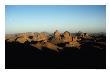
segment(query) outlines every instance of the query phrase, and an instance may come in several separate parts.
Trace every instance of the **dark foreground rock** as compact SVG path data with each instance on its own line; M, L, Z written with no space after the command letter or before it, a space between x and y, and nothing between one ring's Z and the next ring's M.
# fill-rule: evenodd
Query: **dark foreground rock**
M96 34L80 33L73 34L67 31L63 32L65 33L60 33L57 29L54 33L55 34L49 34L44 32L38 33L33 33L29 32L29 33L10 34L6 35L5 42L5 68L26 68L35 68L44 69L48 68L48 69L52 68L54 69L56 68L61 69L65 68L66 69L74 69L72 68L79 69L105 69L106 67L106 36L103 34Z
M55 68L61 69L65 68L66 69L74 69L72 68L79 69L105 69L106 67L106 48L100 49L96 47L81 45L83 46L79 49L71 47L65 47L58 52L54 50L50 49L46 47L42 47L42 49L38 49L32 46L28 43L24 43L24 44L16 42L6 42L5 47L6 47L5 54L5 68L8 69L24 69L22 68L28 69L32 68L45 69L57 69Z

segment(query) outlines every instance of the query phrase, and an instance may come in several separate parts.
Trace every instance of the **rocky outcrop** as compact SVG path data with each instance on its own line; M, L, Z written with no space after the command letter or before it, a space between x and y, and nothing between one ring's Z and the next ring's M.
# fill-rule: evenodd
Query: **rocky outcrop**
M63 49L61 48L62 46L59 44L63 44L63 47L70 47L80 48L79 38L78 40L77 36L71 35L71 33L67 31L64 32L63 35L57 30L53 33L55 34L53 35L51 40L50 40L48 35L44 32L38 33L37 34L32 32L22 33L21 33L14 35L10 35L6 36L6 40L10 42L14 42L13 41L21 43L30 42L31 45L39 49L43 49L41 48L44 47L54 50L58 52L58 49ZM81 37L89 36L87 34L82 34Z
M67 31L64 32L64 37L63 41L66 43L65 47L69 47L80 48L80 43L78 42L79 38L78 40L77 36L73 36Z
M92 37L87 33L81 33L80 36L81 38L86 39L92 39Z
M80 49L80 43L78 42L69 42L69 43L68 45L67 43L65 47L72 47Z
M23 34L19 35L19 36L16 40L16 42L22 43L26 43L24 42L28 41L28 36L26 34Z
M42 32L38 34L36 38L36 41L42 41L47 42L48 40L48 35L47 37L46 33Z
M72 37L70 33L67 31L65 31L63 35L64 35L63 41L66 42L71 42L72 41Z
M34 41L38 41L38 42L42 41L47 42L48 40L48 36L43 32L37 34L33 33L22 33L18 35L16 41L22 43L26 42L27 40L29 42Z
M49 42L46 42L43 46L43 47L53 50L57 52L59 52L58 48L59 47L54 44Z
M54 36L51 41L53 44L58 44L62 43L62 39L61 34L57 29L54 33Z
M61 40L61 34L57 29L54 33L54 38L57 40Z
M37 39L38 33L32 32L28 32L26 33L22 34L24 33L18 35L18 37L22 36L26 36L27 37L27 41L31 42L32 41L37 41Z
M12 34L8 35L8 33L5 37L5 40L9 42L14 42L17 37L15 37L17 36Z

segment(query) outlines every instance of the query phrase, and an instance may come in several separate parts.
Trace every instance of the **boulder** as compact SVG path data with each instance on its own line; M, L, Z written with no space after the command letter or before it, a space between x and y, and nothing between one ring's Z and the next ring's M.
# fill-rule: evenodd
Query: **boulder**
M16 42L23 43L24 43L29 40L28 36L25 34L20 34L18 38L17 37Z
M61 40L61 34L57 29L54 33L54 38L57 40Z
M51 42L55 44L59 44L62 43L61 34L57 29L54 33L54 37L52 38Z
M42 41L47 42L48 40L48 36L43 32L42 32L38 34L36 38L35 36L36 41Z
M46 42L43 46L46 48L53 50L57 52L59 51L58 48L58 46L52 43L48 42Z
M72 37L70 33L67 31L66 32L65 30L64 35L63 41L66 42L71 42L72 41Z
M66 44L65 48L66 47L71 47L78 48L79 50L80 46L80 43L78 42L69 42L69 44Z

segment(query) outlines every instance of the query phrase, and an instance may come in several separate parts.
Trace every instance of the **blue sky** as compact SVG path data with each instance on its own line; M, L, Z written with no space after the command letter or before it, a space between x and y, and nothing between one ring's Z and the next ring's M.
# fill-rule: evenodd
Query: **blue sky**
M65 30L72 32L76 32L80 31L85 32L105 32L106 30L106 6L104 5L70 5L6 5L5 8L5 19L6 33L13 33L30 32L43 32L41 31L48 32L55 32L53 31L58 30L62 32L67 31Z

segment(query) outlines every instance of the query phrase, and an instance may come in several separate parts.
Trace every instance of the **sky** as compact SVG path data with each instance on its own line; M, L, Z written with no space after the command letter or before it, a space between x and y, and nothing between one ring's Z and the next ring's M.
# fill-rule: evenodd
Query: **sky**
M106 6L104 5L6 5L5 8L5 33L14 33L31 32L48 32L52 33L56 30L58 30L62 32L66 31L73 32L79 32L77 31L86 32L106 32Z

